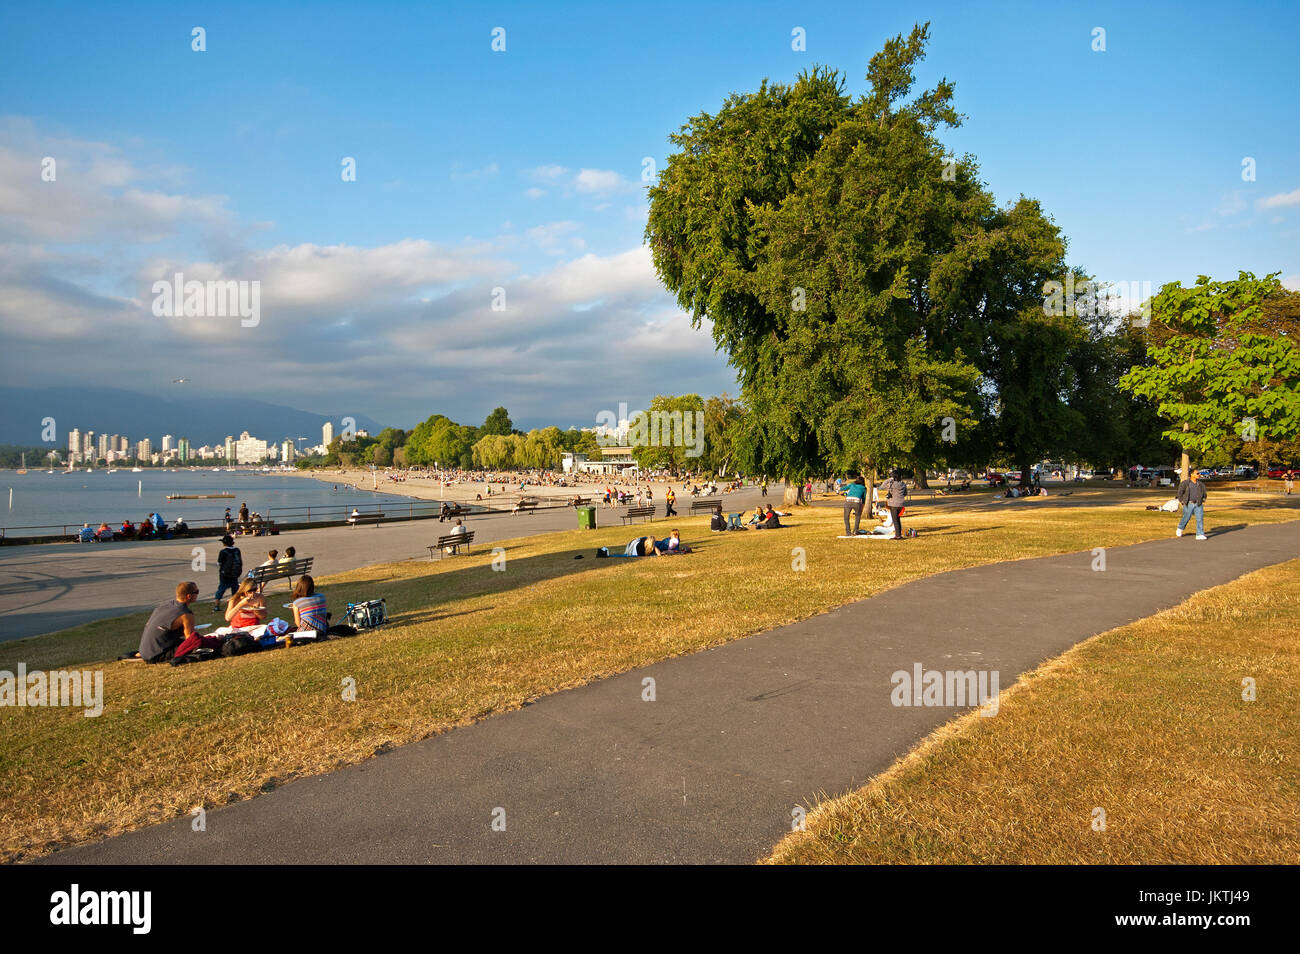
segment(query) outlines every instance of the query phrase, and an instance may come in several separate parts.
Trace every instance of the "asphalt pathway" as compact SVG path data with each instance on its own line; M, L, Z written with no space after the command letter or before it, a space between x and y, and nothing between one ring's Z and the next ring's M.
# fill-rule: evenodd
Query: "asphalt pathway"
M193 832L189 817L53 855L51 863L746 863L766 854L819 792L835 796L864 783L962 709L893 706L891 674L921 664L925 669L998 671L1003 690L1021 674L1084 639L1175 605L1195 592L1300 555L1299 522L1217 529L1207 542L1172 538L1106 551L1104 570L1097 572L1092 551L992 565L928 577L805 621L543 698L536 703L325 775L296 781L256 798L208 811L205 832Z

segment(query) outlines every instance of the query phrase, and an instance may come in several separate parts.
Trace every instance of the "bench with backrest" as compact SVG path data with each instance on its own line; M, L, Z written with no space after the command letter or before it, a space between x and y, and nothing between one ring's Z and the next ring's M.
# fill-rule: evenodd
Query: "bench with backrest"
M377 526L384 518L383 512L375 512L373 513L364 513L349 517L348 522L355 526L371 523Z
M690 506L690 513L694 515L699 513L710 512L721 508L721 501L716 498L701 499L693 500Z
M655 513L655 506L643 506L641 507L630 507L621 515L624 522L626 524L635 519L642 518L652 518Z
M292 582L293 577L308 574L311 569L314 557L305 557L295 559L291 561L277 561L276 563L258 566L248 571L246 578L251 581L261 586L277 579L286 579Z
M520 498L512 512L529 512L537 508L539 501L535 498Z
M467 551L474 538L475 531L467 531L463 533L456 533L438 536L434 545L427 545L431 561L436 550L440 555L449 550L454 554L460 546L465 546Z

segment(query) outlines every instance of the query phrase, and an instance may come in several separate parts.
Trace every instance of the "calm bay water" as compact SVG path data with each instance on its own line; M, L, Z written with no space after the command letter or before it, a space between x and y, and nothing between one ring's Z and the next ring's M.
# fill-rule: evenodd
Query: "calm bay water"
M137 524L157 510L170 525L179 515L192 525L221 518L227 505L236 515L243 501L249 509L274 518L276 508L343 507L372 511L386 502L408 504L410 499L380 492L361 491L313 479L255 471L213 472L207 468L191 471L132 473L128 467L112 473L98 469L88 474L83 468L70 474L33 469L23 476L12 471L0 471L0 523L12 537L60 532L61 525L99 524L102 520L117 528L126 517ZM167 494L199 494L224 492L236 494L235 499L167 500ZM27 531L13 528L54 525L51 529ZM13 506L9 510L9 491L13 490Z

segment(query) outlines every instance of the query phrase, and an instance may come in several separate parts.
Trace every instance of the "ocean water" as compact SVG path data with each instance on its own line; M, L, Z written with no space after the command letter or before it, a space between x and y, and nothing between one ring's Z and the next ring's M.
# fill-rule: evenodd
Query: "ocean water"
M360 491L314 479L256 471L213 472L208 468L170 472L146 469L134 474L127 468L111 473L99 468L88 474L84 467L69 474L32 468L24 476L12 471L0 471L0 524L9 536L30 536L62 533L64 524L71 528L87 523L96 528L102 520L116 528L127 518L137 525L156 510L170 526L179 515L194 527L220 521L228 505L237 516L241 503L269 518L290 522L282 511L313 508L312 519L341 519L354 508L365 512L383 509L395 513L411 504L411 499L381 492ZM166 500L168 494L223 493L235 493L235 499Z

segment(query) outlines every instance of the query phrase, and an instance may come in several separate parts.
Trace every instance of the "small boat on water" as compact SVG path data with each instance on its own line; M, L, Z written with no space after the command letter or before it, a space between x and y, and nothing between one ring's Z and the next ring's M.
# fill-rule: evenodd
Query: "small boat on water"
M139 467L135 467L130 471L133 473L139 473L143 472L143 469Z
M166 496L166 499L171 500L200 499L232 499L236 496L231 493L216 493L212 494L197 494L193 495L179 494L171 494Z

